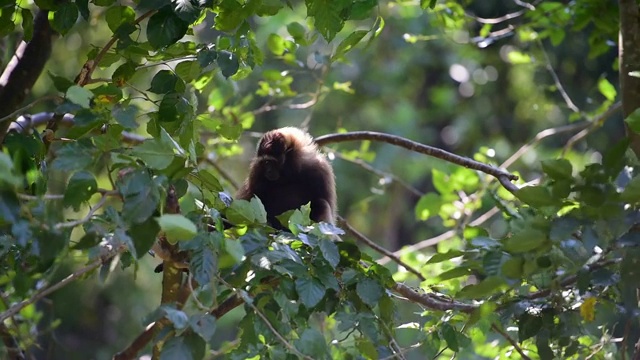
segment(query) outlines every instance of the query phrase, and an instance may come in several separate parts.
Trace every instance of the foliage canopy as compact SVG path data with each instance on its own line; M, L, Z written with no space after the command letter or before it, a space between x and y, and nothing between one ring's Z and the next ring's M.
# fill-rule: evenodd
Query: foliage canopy
M41 0L0 2L0 44L17 56L4 55L0 88L0 256L0 352L11 358L133 358L147 352L160 359L273 359L510 358L571 359L639 356L638 287L640 179L636 172L640 99L638 50L625 44L630 10L638 11L638 2L590 0L569 2L497 2L330 0L189 1ZM344 221L336 225L310 222L308 205L282 215L291 232L276 232L266 225L266 213L259 199L233 201L230 195L245 172L241 136L286 122L305 127L312 126L336 134L318 138L330 156L375 173L378 184L365 184L341 165L336 166ZM382 194L392 212L395 205L390 182L413 195L406 209L412 223L404 249L393 252L363 236L356 227L382 232L389 223L400 232L407 219L384 215L364 199ZM399 137L361 134L359 147L339 144L338 136L355 129L420 135L424 141L474 158L459 160L440 149L428 150L453 163L428 159L398 161L396 149L374 147L371 142L380 140L424 153ZM97 347L88 342L69 352L47 333L77 334L67 324L94 331L118 311L136 317L106 326ZM148 252L158 240L172 253L161 275L151 272ZM71 315L76 301L100 320L78 319ZM571 137L533 150L545 137L568 133ZM514 186L498 168L514 171L522 178ZM616 42L620 31L626 56L617 59ZM162 289L144 287L162 277ZM426 234L440 236L415 244L415 240ZM415 222L437 229L428 234ZM576 84L562 86L573 73ZM115 292L99 292L114 283ZM622 137L623 117L628 131Z

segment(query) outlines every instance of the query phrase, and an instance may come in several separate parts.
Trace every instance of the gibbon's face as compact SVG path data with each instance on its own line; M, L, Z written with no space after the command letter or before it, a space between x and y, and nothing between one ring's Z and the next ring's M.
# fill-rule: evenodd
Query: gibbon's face
M280 179L282 175L282 169L286 161L287 154L291 149L287 141L286 136L276 131L274 132L269 132L264 135L258 147L257 154L261 172L268 181L276 181Z

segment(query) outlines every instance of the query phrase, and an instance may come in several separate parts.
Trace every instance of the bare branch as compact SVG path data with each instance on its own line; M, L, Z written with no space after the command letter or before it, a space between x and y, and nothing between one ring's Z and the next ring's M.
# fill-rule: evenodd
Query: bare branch
M255 313L261 318L269 329L280 341L283 345L293 353L299 357L310 360L313 360L313 358L303 354L294 346L285 339L273 326L267 318L253 303L253 301L245 303L252 308ZM220 282L225 285L239 296L241 291L232 286L223 279L219 278ZM247 293L246 296L250 296Z
M51 121L56 121L57 119L59 125L63 125L69 127L73 126L74 122L74 114L65 114L59 117L58 121L56 114L51 112L43 112L30 115L26 114L17 118L16 121L12 122L9 127L9 131L16 131L20 133L26 133L35 128L47 124ZM137 134L124 131L122 133L122 142L133 145L143 143L147 138ZM96 130L96 134L100 134L100 131L104 131L104 127L100 130Z
M622 102L617 102L610 107L603 113L597 117L589 121L589 126L577 133L568 140L563 149L562 154L563 155L574 146L574 144L582 139L590 133L595 129L600 126L609 118L622 109Z
M544 56L545 60L545 66L551 75L554 81L556 87L560 93L568 107L575 113L581 113L580 109L575 105L564 88L552 65L551 66L551 61L544 47L543 43L539 39L538 44Z
M422 281L427 280L420 272L404 262L398 257L393 253L385 249L379 245L369 239L354 228L342 217L338 216L339 225L359 241L365 244L376 251L390 258L395 262L402 266L408 271L415 275Z
M336 157L348 162L355 164L370 172L383 178L389 178L400 185L414 195L421 198L425 193L417 189L410 184L400 178L394 174L385 172L377 169L361 159L351 159L346 157L339 152L335 151L331 151Z
M0 119L0 123L7 121L21 114L27 110L40 103L49 100L58 100L63 99L58 95L48 95L36 99L30 103L19 109L1 118Z
M336 134L331 134L318 137L315 140L318 145L323 146L332 143L365 140L379 141L402 147L412 151L435 157L446 161L472 169L480 171L498 178L501 183L508 191L513 192L517 189L515 186L505 186L506 180L517 180L518 177L498 168L464 157L433 147L416 142L397 136L383 133L364 131L351 132Z

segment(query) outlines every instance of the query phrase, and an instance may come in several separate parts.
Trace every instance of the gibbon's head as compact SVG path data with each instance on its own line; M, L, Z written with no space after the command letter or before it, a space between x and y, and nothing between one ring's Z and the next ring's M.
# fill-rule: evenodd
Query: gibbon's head
M286 127L278 129L272 130L264 134L258 145L256 156L256 164L257 168L268 181L277 181L287 174L297 171L301 160L317 154L317 148L314 143L312 137L307 133L300 129L292 127Z

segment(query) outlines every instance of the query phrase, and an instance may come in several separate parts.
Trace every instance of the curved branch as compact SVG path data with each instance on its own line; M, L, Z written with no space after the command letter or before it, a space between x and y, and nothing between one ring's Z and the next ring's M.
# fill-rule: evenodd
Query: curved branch
M418 277L421 281L425 281L426 279L420 272L404 262L397 256L392 252L382 247L369 239L354 228L342 217L338 216L338 221L340 226L348 233L355 237L359 241L365 244L374 250L383 255L391 259L398 264L403 267L408 271L412 273Z
M424 306L429 309L442 311L455 310L467 313L472 312L479 307L476 305L464 303L454 300L447 299L432 293L420 293L406 285L397 282L393 287L392 290L403 296L410 301Z
M336 134L331 134L318 137L315 140L318 145L323 146L329 144L350 141L355 141L368 140L384 142L401 147L405 148L412 151L441 159L468 168L480 171L493 176L498 179L505 188L512 193L517 191L517 187L510 182L518 179L517 176L493 166L489 165L433 147L397 136L383 133L366 131L351 132Z

